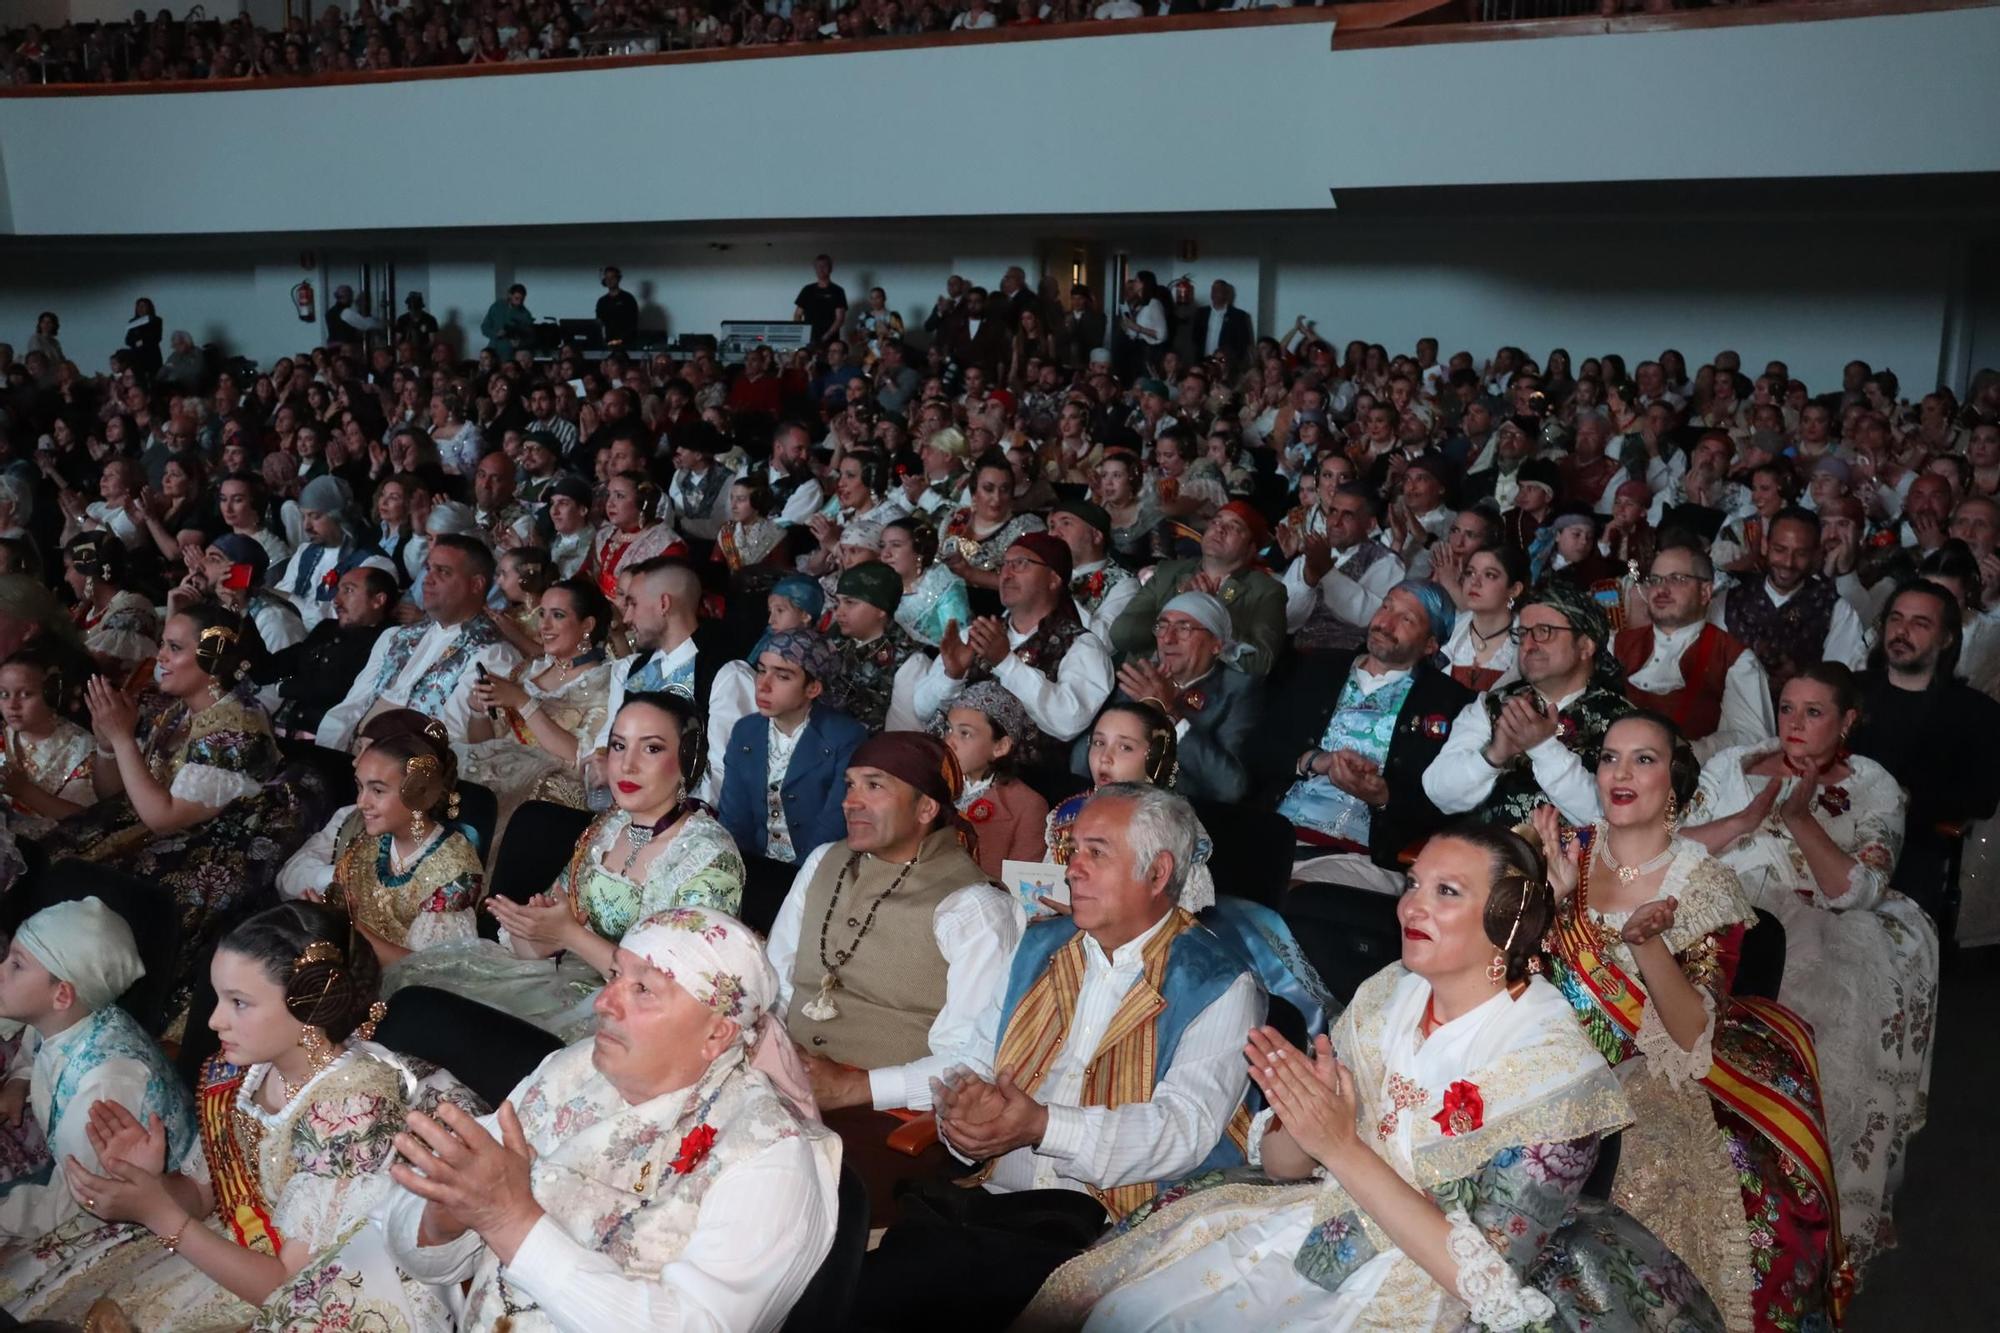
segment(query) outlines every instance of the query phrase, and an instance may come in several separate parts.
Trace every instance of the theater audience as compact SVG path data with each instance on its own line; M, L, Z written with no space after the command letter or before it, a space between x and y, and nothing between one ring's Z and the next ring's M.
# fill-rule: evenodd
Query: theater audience
M253 665L249 678L266 692L275 692L274 726L288 733L312 735L328 711L343 701L386 627L398 593L394 577L371 563L343 571L334 590L334 617L320 622L310 633L288 644L282 636L284 629L296 630L297 620L283 621L274 607L263 607L259 588L244 593L253 609L252 617L267 647L277 649ZM240 543L239 554L262 555L253 543L232 534L211 546L210 553L228 559L223 543ZM218 601L227 606L233 594L227 574L214 585ZM280 632L265 632L266 619L279 622Z
M1784 684L1806 666L1819 661L1835 661L1857 671L1864 663L1867 649L1864 626L1851 605L1839 595L1833 583L1818 573L1822 555L1820 520L1811 512L1794 507L1782 510L1771 519L1763 543L1762 578L1754 573L1714 597L1708 617L1750 648L1764 668L1774 702L1781 696Z

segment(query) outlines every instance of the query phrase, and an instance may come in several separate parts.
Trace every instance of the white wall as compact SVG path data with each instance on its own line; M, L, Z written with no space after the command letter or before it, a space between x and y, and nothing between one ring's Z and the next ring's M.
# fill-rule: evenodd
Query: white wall
M11 196L0 229L23 234L207 233L713 220L1022 215L1176 215L1192 210L1327 210L1330 190L1440 184L1914 174L2000 170L2000 90L1989 68L2000 41L2000 6L1959 11L1654 33L1332 51L1332 21L678 64L565 73L395 81L377 85L7 100L0 122L0 154ZM466 143L504 132L505 163L480 150L395 155L413 125L450 128ZM1164 97L1213 84L1222 93L1191 115L1169 115ZM533 189L506 189L508 163L532 164ZM1020 105L1046 108L1047 133L1021 128ZM866 109L873 89L893 91L887 120ZM158 143L201 144L200 153L159 153Z
M1539 357L1558 344L1579 358L1615 350L1635 361L1675 345L1696 365L1727 344L1754 367L1779 357L1816 389L1836 382L1842 362L1854 357L1895 368L1914 389L1937 376L1953 293L1963 303L1968 234L1909 223L1739 218L1643 223L1624 220L1430 222L1426 223L1149 221L1153 230L1101 238L1165 280L1189 271L1203 296L1216 276L1232 282L1266 334L1307 313L1329 339L1368 338L1400 352L1426 334L1483 359L1502 343L1517 343ZM915 333L950 272L993 286L1009 263L1021 263L1034 279L1042 232L1027 223L853 228L789 233L703 228L700 235L524 230L400 237L366 254L396 260L400 290L423 290L433 313L475 349L481 316L509 281L525 283L536 316L588 318L600 293L598 267L617 262L648 319L675 332L713 332L724 319L785 319L818 251L830 251L852 302L879 283ZM346 237L318 247L309 238L0 244L0 339L23 344L41 308L61 313L65 346L85 369L98 370L119 342L135 296L152 295L168 325L269 362L314 344L320 332L295 320L288 291L302 276L314 281L323 313L331 281L356 280L362 254ZM1955 382L1995 357L1992 339L1984 338ZM1186 265L1177 260L1181 239L1196 240L1200 258Z

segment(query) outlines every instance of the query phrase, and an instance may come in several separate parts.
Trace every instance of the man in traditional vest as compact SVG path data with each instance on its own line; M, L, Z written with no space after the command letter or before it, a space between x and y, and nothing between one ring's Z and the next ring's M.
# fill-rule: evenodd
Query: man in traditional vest
M1788 506L1770 519L1764 545L1764 578L1752 576L1713 599L1707 617L1751 649L1764 668L1774 706L1786 683L1804 667L1819 660L1839 661L1857 672L1864 668L1868 649L1865 628L1855 610L1818 571L1823 558L1819 518L1811 511Z
M1607 651L1612 638L1602 608L1587 592L1558 580L1538 591L1522 606L1516 628L1522 680L1478 696L1461 711L1442 750L1424 772L1423 788L1438 810L1448 815L1475 812L1482 821L1510 826L1528 818L1536 804L1551 803L1575 826L1593 822L1602 814L1594 775L1604 735L1614 721L1633 710L1623 690L1623 671Z
M833 617L838 633L828 641L842 663L846 697L845 710L872 730L918 730L921 725L914 711L915 686L929 666L929 655L894 617L903 595L901 576L877 559L846 569L838 579Z
M1348 482L1320 500L1326 526L1325 536L1306 535L1303 550L1285 571L1286 623L1298 651L1310 653L1352 651L1364 647L1370 623L1387 592L1405 577L1405 566L1390 548L1374 538L1379 519L1375 497L1364 484Z
M1044 759L1056 758L1054 742L1067 742L1086 730L1114 687L1114 671L1107 647L1085 627L1067 590L1073 562L1068 546L1053 534L1025 533L1009 547L1000 565L999 594L1006 616L977 618L962 634L955 622L948 623L937 657L916 687L916 715L933 718L963 687L990 676L1018 697L1038 732L1029 748Z
M956 762L942 742L922 733L892 732L874 735L854 751L846 771L846 838L821 847L804 860L771 929L767 955L779 979L780 1008L807 1064L818 1105L829 1112L851 1107L928 1110L932 1079L972 1057L978 1018L999 992L1021 923L1011 897L991 884L960 840L968 828L955 809L962 785Z
M1775 715L1763 667L1745 645L1708 619L1715 570L1708 554L1692 541L1671 539L1654 557L1644 582L1651 623L1626 626L1614 638L1613 653L1627 675L1626 695L1636 705L1672 717L1702 761L1724 748L1755 743L1775 737Z
M1096 791L1073 826L1078 850L1067 866L1071 914L1033 921L1015 952L1005 992L981 1020L977 1056L937 1084L938 1134L959 1158L982 1164L976 1190L941 1180L923 1182L901 1196L901 1216L866 1260L857 1300L856 1326L885 1330L999 1330L1017 1316L1049 1273L1167 1185L1196 1171L1240 1164L1249 1121L1241 1106L1248 1079L1241 1051L1246 1032L1263 1021L1267 998L1253 974L1179 903L1197 858L1198 822L1184 798L1150 785L1112 784Z
M496 568L491 550L476 537L445 533L434 538L426 556L424 604L428 619L381 635L344 700L326 712L315 735L318 746L347 751L360 725L376 713L391 708L412 708L442 722L452 743L464 742L471 710L470 693L481 669L492 675L509 675L521 657L501 636L484 608Z

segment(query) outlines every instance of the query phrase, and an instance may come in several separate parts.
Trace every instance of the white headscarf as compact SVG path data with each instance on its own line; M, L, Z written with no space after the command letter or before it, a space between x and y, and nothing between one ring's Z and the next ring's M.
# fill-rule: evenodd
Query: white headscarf
M1178 613L1187 615L1211 633L1219 645L1221 661L1234 666L1248 649L1234 638L1228 610L1220 600L1211 594L1197 590L1189 590L1176 595L1163 606L1161 614Z
M111 1005L145 973L129 923L94 896L58 904L34 913L21 925L14 939L58 980L70 982L82 1005L93 1012Z

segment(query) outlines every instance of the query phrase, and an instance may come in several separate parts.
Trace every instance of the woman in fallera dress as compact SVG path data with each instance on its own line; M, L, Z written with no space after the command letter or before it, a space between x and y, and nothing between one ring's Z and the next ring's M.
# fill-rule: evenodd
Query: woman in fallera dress
M11 1256L0 1268L0 1304L18 1318L83 1322L101 1297L117 1304L94 1319L148 1333L327 1327L338 1312L323 1305L330 1287L351 1302L352 1325L396 1332L450 1328L444 1300L430 1288L402 1279L383 1248L367 1248L366 1215L386 1194L393 1139L412 1107L427 1104L415 1072L366 1042L378 981L372 954L338 911L295 902L256 915L225 936L210 969L219 1002L208 1022L221 1038L221 1051L202 1071L196 1099L196 1144L173 1143L159 1122L143 1127L124 1108L101 1102L91 1110L90 1138L106 1175L92 1174L73 1162L63 1167L86 1212Z
M1591 1042L1616 1069L1637 1119L1623 1134L1614 1198L1689 1264L1735 1331L1806 1333L1834 1329L1848 1284L1840 1262L1836 1191L1823 1119L1812 1028L1776 1001L1730 994L1745 929L1757 923L1734 872L1676 831L1677 814L1693 797L1700 768L1692 749L1668 718L1643 711L1619 720L1608 730L1596 775L1603 818L1589 839L1565 838L1552 805L1537 809L1535 822L1562 907L1550 945L1551 980L1571 1004Z
M1845 751L1844 738L1858 717L1859 697L1852 672L1837 662L1814 663L1785 685L1778 707L1778 741L1720 751L1705 764L1686 833L1735 871L1751 904L1772 913L1785 928L1788 954L1779 999L1812 1026L1817 1042L1825 1111L1848 1258L1858 1274L1874 1254L1896 1243L1890 1208L1909 1139L1922 1127L1930 1073L1939 961L1937 929L1921 908L1888 886L1903 840L1906 794L1877 762Z
M572 1042L595 1028L592 1000L603 986L619 937L641 920L678 907L706 907L733 914L740 908L744 867L730 834L690 793L701 779L706 754L693 704L675 693L645 693L628 696L613 723L605 765L615 807L590 824L554 887L524 904L494 896L486 904L502 928L499 942L479 941L425 950L401 962L386 980L392 994L420 986L444 990L512 1014Z
M1032 1329L1422 1329L1721 1330L1722 1320L1695 1278L1659 1241L1614 1206L1582 1197L1601 1139L1633 1118L1615 1077L1554 987L1529 969L1556 909L1539 854L1517 833L1460 824L1432 838L1417 859L1399 907L1404 959L1364 983L1328 1038L1301 1053L1270 1028L1253 1029L1244 1053L1271 1109L1251 1127L1251 1158L1263 1175L1197 1177L1132 1215L1109 1240L1055 1272L1016 1327Z

